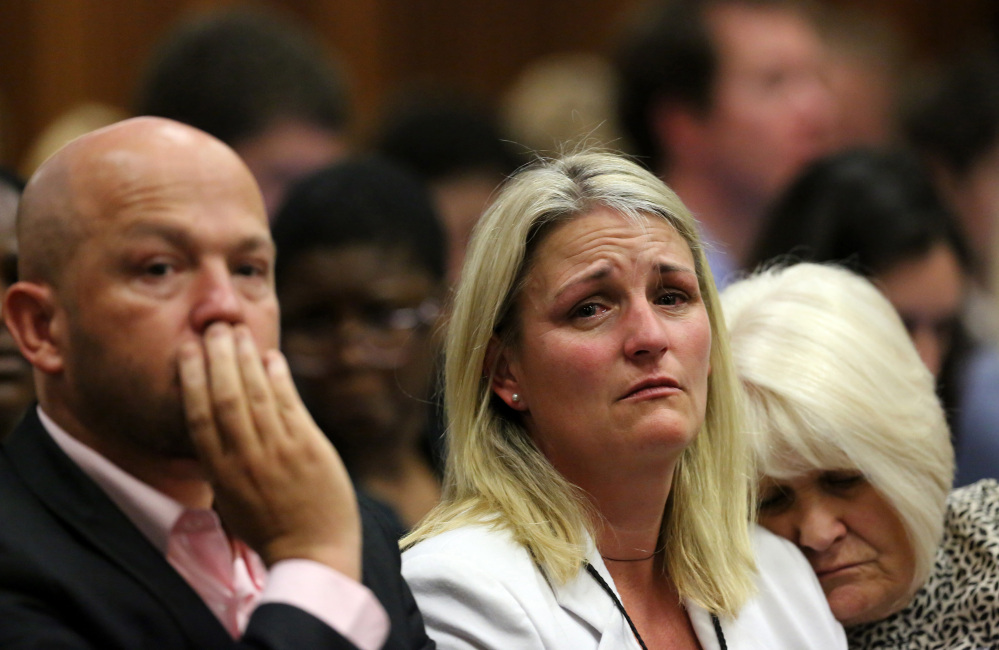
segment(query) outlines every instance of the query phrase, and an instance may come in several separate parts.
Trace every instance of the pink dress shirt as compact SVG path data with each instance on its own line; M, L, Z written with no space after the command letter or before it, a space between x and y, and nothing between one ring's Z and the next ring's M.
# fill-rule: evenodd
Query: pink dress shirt
M258 603L279 602L295 606L318 618L363 650L375 650L381 647L388 635L389 625L387 614L372 592L363 585L324 565L313 561L292 559L274 563L269 572L255 552L239 540L229 540L216 513L212 510L186 509L179 503L132 476L68 434L50 419L39 407L38 412L41 422L58 446L103 490L197 592L230 633L236 638L244 630L253 609Z

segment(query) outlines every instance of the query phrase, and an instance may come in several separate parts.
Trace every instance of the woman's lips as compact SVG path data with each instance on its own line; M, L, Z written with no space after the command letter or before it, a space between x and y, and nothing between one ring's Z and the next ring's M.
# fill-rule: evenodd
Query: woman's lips
M860 566L863 562L855 562L853 563L843 563L830 568L820 569L822 570L816 569L816 575L820 580L837 576L847 572Z
M642 381L631 387L620 399L642 398L664 396L674 394L680 391L679 383L671 378L655 378Z

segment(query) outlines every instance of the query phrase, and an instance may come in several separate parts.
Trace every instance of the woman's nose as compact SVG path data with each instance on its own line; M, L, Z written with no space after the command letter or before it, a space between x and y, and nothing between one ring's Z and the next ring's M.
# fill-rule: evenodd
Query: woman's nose
M822 552L829 549L835 542L844 537L847 531L840 509L824 500L816 500L799 506L798 542L799 546L818 552Z
M665 316L646 300L640 300L627 308L625 318L625 325L627 329L627 337L625 343L625 353L630 357L656 357L669 348L668 329Z

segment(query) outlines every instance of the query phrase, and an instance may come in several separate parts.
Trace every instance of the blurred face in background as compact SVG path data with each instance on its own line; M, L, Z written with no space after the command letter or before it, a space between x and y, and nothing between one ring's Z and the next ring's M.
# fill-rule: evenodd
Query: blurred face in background
M939 374L951 346L952 340L959 321L968 279L961 268L956 256L950 247L943 243L939 243L923 256L899 264L876 278L877 284L899 313L924 363L935 376Z
M349 152L345 135L327 128L295 120L285 120L277 122L255 136L237 142L232 145L253 174L260 188L268 216L272 219L281 205L288 189L296 181L316 170L344 157Z
M437 346L433 337L441 290L438 281L401 248L370 244L354 244L333 248L319 248L303 253L282 272L280 283L283 347L302 397L322 429L349 461L352 453L375 450L421 434L426 423Z
M748 201L768 201L789 182L804 164L829 151L834 143L836 123L835 101L825 78L826 53L819 35L803 15L783 8L728 4L708 9L707 20L718 54L718 66L710 110L700 118L702 146L707 153L710 170L724 185L745 194Z

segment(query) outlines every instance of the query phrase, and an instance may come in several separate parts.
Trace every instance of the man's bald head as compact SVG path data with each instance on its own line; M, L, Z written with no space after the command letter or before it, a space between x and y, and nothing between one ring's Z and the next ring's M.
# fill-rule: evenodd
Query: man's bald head
M101 219L111 216L124 206L142 199L145 192L155 185L168 185L179 181L178 168L200 159L212 165L231 165L252 183L252 176L237 155L222 142L203 132L183 124L162 118L140 117L122 121L72 140L42 164L26 185L18 210L19 274L21 279L58 286L63 271L88 233L100 227Z

